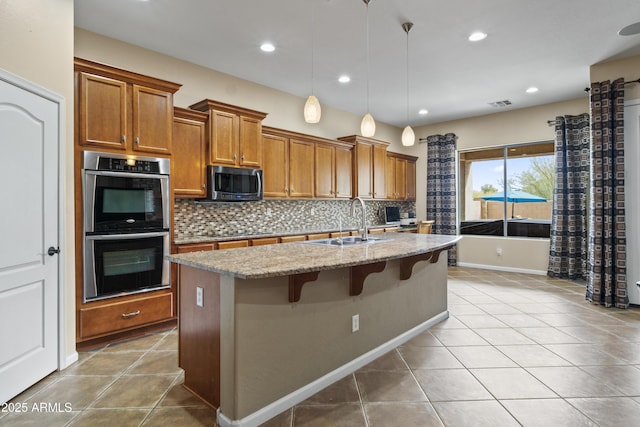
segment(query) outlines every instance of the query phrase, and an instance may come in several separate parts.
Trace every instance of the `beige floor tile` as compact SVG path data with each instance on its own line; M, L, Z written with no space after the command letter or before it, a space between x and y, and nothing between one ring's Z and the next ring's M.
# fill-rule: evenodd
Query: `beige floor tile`
M474 331L489 343L493 345L519 345L534 344L534 342L525 336L511 328L489 328L485 329L478 329Z
M525 328L516 328L514 329L536 342L540 344L562 344L581 343L581 341L574 337L558 330L558 329L551 327L542 327L538 328L534 327L527 327Z
M92 406L96 408L152 408L157 404L173 383L175 376L141 375L134 376L124 376L118 379Z
M356 403L360 401L358 390L353 373L331 385L302 402L301 405L326 404L333 404L353 402Z
M454 315L477 314L485 314L485 312L477 306L469 303L464 304L449 304L448 309L451 314Z
M484 312L492 315L499 314L522 314L522 312L511 306L497 301L497 303L485 304L476 304L476 307ZM465 313L468 314L477 314L475 313Z
M578 318L571 314L561 313L553 313L549 314L532 314L533 317L551 326L557 327L574 326L581 326L585 324L584 320Z
M640 403L630 398L594 398L588 399L584 398L582 399L568 399L568 402L594 421L601 427L636 426L640 424Z
M533 368L527 368L527 371L555 392L560 396L565 398L580 397L597 397L620 396L620 392L609 387L594 380L592 376L576 367L537 367Z
M415 403L395 402L393 403L370 403L364 405L366 415L369 427L393 427L404 426L408 427L415 426L433 427L444 426L430 403Z
M189 391L183 386L183 380L175 381L166 394L159 403L159 406L171 406L194 407L207 406L204 402Z
M534 345L519 345L497 346L496 348L520 366L523 367L536 367L559 366L571 366L571 363L562 358L541 345L536 344Z
M431 402L442 401L473 400L481 400L492 399L491 395L481 383L466 369L440 369L436 370L415 370L414 374L420 385Z
M71 405L72 410L77 411L85 408L88 406L113 383L116 377L106 376L67 376L62 378L51 386L45 389L31 398L30 402L58 403L64 406L67 403Z
M501 302L492 297L488 295L463 295L462 298L469 302L473 304L494 304L499 303Z
M63 371L64 376L73 375L120 375L138 360L145 352L140 351L130 351L132 352L110 353L99 353L82 363L75 364Z
M147 335L143 337L137 338L110 344L101 351L103 352L110 352L133 351L145 351L150 349L164 338L167 333L157 333L155 334Z
M110 427L114 426L123 427L138 427L151 411L150 409L118 409L114 410L94 409L89 409L84 411L69 424L69 427Z
M507 327L509 326L499 320L495 317L491 315L486 314L484 315L465 315L457 316L458 320L459 320L469 328L496 328Z
M443 344L429 331L425 331L402 345L402 347L412 346L423 347L427 347L436 346L441 347Z
M470 346L466 347L452 347L448 350L467 368L517 367L516 363L511 360L498 350L491 346Z
M72 419L80 414L79 412L44 412L31 411L24 413L11 413L4 417L0 418L0 425L11 427L32 427L36 426L59 427L66 426Z
M296 406L293 412L293 426L296 427L358 427L365 427L366 423L361 405L357 404L330 405Z
M457 426L464 427L468 426L479 427L519 427L520 425L496 400L487 400L485 401L469 401L447 402L434 402L433 405L446 426Z
M195 408L191 407L187 408L179 407L165 407L154 409L142 425L146 427L165 427L169 426L192 427L214 427L217 425L216 410L210 407L202 408Z
M176 329L166 334L166 335L158 344L153 347L153 350L176 350L178 347L178 333Z
M471 369L470 371L496 399L516 399L539 398L555 398L559 396L525 370L521 368L498 368L496 369Z
M398 350L407 364L412 369L434 369L457 368L462 368L463 366L453 355L447 348L441 347L404 347Z
M432 327L431 330L450 329L461 329L459 328L465 329L468 327L454 316L450 316L450 317L443 321Z
M454 346L459 346L484 345L488 345L488 342L482 338L479 334L470 329L443 329L441 330L433 331L432 334L444 345L449 347Z
M594 348L593 344L549 344L544 347L557 354L577 366L594 365L621 365L625 363L622 360L618 359L611 355L600 351Z
M627 396L640 396L640 369L634 366L588 366L580 368L596 379L596 381L618 391Z
M375 402L408 401L427 401L426 397L412 374L408 371L404 372L396 371L371 371L369 372L358 372L355 374L362 401L370 403Z
M550 326L528 314L497 314L493 316L502 322L507 325L514 328L529 327L545 327Z
M522 399L518 400L501 400L502 405L524 426L533 427L567 426L576 427L598 427L598 425L592 421L579 411L562 399Z
M178 366L178 353L177 349L172 351L150 351L146 353L127 371L127 375L134 374L177 374L182 370Z
M565 327L557 327L557 329L567 334L572 336L585 343L612 343L617 345L620 341L620 337L604 330L588 326L569 326Z
M260 427L291 427L293 419L293 408L287 410L266 422L260 425Z
M399 353L398 350L394 349L378 358L372 362L360 369L360 371L383 370L393 371L396 370L407 370L409 369Z

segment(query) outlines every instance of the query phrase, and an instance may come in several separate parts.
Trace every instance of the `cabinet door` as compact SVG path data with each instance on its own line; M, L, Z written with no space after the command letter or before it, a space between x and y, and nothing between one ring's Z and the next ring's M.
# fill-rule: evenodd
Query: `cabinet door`
M386 174L386 164L387 158L386 151L386 147L375 145L373 147L373 192L373 197L382 199L386 197L385 176Z
M391 200L396 199L396 187L395 189L396 181L395 174L396 158L388 155L386 163L386 192L387 198Z
M416 161L407 161L406 180L406 186L407 192L406 199L414 201L416 198Z
M133 150L138 151L165 154L170 154L171 150L173 119L173 95L170 93L133 84Z
M314 163L314 148L315 144L311 142L300 141L291 139L289 145L289 197L313 197Z
M261 120L245 117L239 117L239 165L249 167L260 168L262 164L262 152L263 148Z
M318 197L330 198L334 197L335 179L335 148L327 145L320 144L316 144L315 151L315 196Z
M395 161L395 199L406 200L407 196L406 180L407 160L403 159L396 158Z
M352 149L341 147L335 147L335 197L340 198L351 198L353 193L352 182L353 171L352 160Z
M173 133L173 146L175 147L172 157L171 164L172 168L171 183L173 184L175 196L186 197L204 197L206 194L206 159L205 155L206 135L206 128L205 123L193 120L176 117L174 120Z
M210 160L211 164L222 165L229 165L233 166L237 164L238 132L238 116L234 114L221 111L212 110L210 117Z
M356 173L355 177L356 183L356 196L370 198L373 196L372 191L372 169L373 147L371 144L359 143L356 146Z
M83 145L115 149L125 149L128 131L127 120L127 86L125 82L86 73L79 73L78 115L79 125L79 142Z
M263 159L262 163L263 167L264 193L264 197L278 197L280 198L288 196L288 157L289 141L287 138L270 135L263 135Z

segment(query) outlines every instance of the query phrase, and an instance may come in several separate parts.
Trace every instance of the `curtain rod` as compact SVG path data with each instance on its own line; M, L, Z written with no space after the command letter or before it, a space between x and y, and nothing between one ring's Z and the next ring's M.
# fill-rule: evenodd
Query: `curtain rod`
M629 84L640 83L640 78L637 78L639 79L629 81L625 81L623 84L625 85ZM584 92L589 93L591 89L589 88L591 87L586 87L584 90Z

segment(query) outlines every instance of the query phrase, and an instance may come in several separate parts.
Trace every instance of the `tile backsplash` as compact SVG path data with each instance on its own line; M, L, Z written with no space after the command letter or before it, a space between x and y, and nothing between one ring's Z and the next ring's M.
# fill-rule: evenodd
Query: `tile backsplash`
M201 202L190 199L175 199L174 211L175 239L179 240L195 237L240 235L266 233L279 233L329 230L337 230L341 219L343 228L358 228L360 223L360 208L359 202L355 208L355 216L351 217L351 200L266 200L255 202L237 202L233 203L215 202ZM366 200L366 205L368 225L381 225L385 223L384 206L398 206L401 213L415 212L415 202Z

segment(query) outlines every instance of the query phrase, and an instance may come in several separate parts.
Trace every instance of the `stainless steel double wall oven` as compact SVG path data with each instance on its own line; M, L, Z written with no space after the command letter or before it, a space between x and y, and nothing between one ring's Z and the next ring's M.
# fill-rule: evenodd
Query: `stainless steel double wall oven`
M85 151L83 161L84 253L83 261L84 281L84 302L170 287L170 263L163 258L170 252L169 183L170 159L133 156Z

